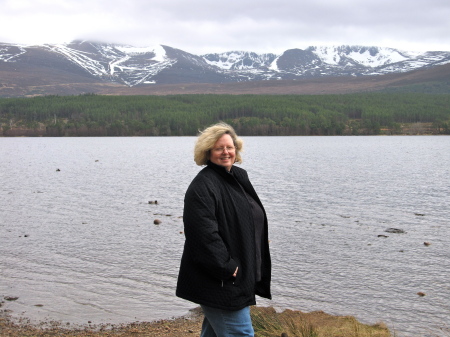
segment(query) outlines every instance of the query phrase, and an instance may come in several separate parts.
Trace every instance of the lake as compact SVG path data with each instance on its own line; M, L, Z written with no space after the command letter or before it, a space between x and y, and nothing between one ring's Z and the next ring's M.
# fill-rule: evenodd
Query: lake
M450 329L450 136L359 136L355 137L244 137L243 164L268 213L273 267L273 301L258 299L258 305L309 312L319 310L330 314L355 316L361 322L372 324L382 321L400 336L437 336ZM184 241L182 216L184 192L200 168L193 161L194 137L125 137L121 138L0 138L0 296L19 297L16 301L6 302L3 308L36 321L49 319L73 323L120 323L155 320L184 315L197 305L175 297L175 284ZM401 229L406 233L388 233L389 228ZM156 219L162 220L158 226L152 222Z

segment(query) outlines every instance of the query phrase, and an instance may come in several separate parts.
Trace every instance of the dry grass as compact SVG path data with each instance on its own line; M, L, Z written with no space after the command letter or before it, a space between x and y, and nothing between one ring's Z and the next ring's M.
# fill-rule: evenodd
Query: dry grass
M308 313L297 311L286 310L281 313L276 313L273 308L262 308L256 307L252 309L252 317L255 330L255 335L259 337L273 337L277 336L296 337L326 337L330 336L337 337L389 337L393 335L384 324L380 323L373 325L366 325L359 322L352 316L333 316L320 311Z

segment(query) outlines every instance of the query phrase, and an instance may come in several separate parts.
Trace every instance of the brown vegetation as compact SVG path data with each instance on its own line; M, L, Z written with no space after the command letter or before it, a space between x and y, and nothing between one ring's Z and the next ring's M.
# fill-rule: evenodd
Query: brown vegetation
M281 313L276 313L273 308L262 308L254 307L252 310L252 318L256 336L263 337L273 337L277 336L296 337L326 337L330 336L337 337L390 337L391 333L384 323L379 323L372 325L368 325L360 323L352 316L335 316L327 314L321 311L306 313L299 311L286 310Z

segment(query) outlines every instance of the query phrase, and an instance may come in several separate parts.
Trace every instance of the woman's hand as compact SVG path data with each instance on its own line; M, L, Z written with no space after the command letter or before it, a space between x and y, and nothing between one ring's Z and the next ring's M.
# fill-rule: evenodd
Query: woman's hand
M236 277L237 276L238 268L239 267L237 267L233 275L231 276Z

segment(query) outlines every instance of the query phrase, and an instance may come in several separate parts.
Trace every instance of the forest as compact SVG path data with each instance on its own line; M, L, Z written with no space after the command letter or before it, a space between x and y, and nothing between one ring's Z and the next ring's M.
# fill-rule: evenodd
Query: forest
M254 136L331 135L450 134L450 94L392 93L361 93L357 94L325 95L212 95L122 96L112 96L89 94L74 96L43 96L27 98L0 98L0 136L194 136L203 128L219 121L225 121L234 127L239 135Z

